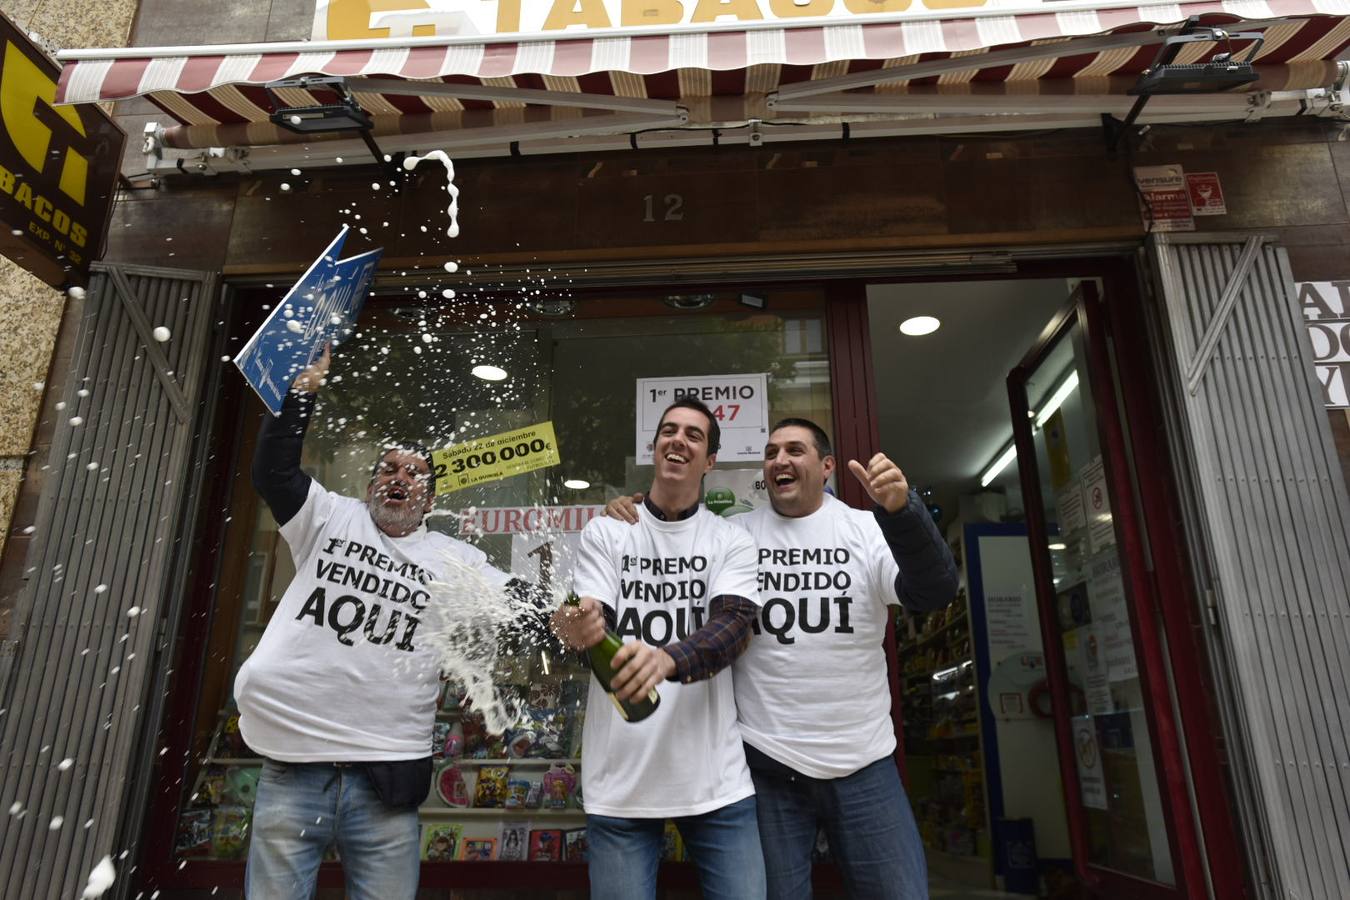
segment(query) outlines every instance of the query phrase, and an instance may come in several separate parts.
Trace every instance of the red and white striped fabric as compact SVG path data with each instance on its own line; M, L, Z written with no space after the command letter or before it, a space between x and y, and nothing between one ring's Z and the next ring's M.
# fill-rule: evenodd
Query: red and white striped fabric
M573 33L506 42L456 38L356 49L310 49L303 44L230 48L140 48L66 53L56 101L70 103L113 100L145 95L185 126L265 124L272 109L265 83L305 74L401 78L693 102L708 98L765 95L784 85L948 57L971 57L969 70L881 86L880 90L905 90L912 86L1022 82L1137 75L1157 53L1157 43L1091 53L1073 52L1074 37L1149 30L1199 16L1202 24L1264 28L1265 40L1256 64L1283 73L1279 87L1318 87L1325 82L1300 84L1301 78L1324 79L1330 61L1350 44L1350 0L1204 0L1060 10L1045 5L1022 13L994 9L941 18L800 26L729 29L591 37ZM373 117L421 116L477 110L521 108L521 103L365 93L355 97ZM980 66L980 57L988 51L1065 41L1065 53L1015 65ZM1200 41L1184 48L1176 63L1201 61L1222 48ZM282 102L299 107L325 101L303 90L280 91ZM269 125L249 129L258 143Z

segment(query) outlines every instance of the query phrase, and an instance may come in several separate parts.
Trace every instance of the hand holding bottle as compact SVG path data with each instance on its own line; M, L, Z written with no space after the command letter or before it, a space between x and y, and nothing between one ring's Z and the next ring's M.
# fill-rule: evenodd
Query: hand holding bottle
M605 623L600 603L592 598L581 598L578 603L564 602L553 614L551 623L554 633L566 647L576 650L586 650L598 644L605 636Z
M662 649L653 647L638 641L624 643L610 662L615 672L610 686L620 701L636 702L650 694L657 686L675 673L675 663L672 657Z

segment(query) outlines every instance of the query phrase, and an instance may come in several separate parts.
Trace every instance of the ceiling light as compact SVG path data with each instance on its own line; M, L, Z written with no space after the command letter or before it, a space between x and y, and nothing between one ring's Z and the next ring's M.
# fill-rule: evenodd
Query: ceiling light
M574 490L583 490L590 487L590 482L582 479L570 478L563 482L564 487Z
M494 382L503 380L508 377L508 373L503 369L499 367L490 365L477 365L472 368L471 374L481 379Z
M1036 427L1041 427L1060 407L1067 398L1078 386L1079 379L1075 370L1065 379L1052 395L1049 400L1037 415L1035 422Z
M677 294L666 296L664 303L672 308L684 311L693 311L703 309L711 305L717 297L713 293L705 294Z
M937 318L930 316L916 316L907 319L900 323L898 331L909 336L921 336L935 332L940 326L940 322Z
M1002 454L996 459L982 475L980 483L981 487L987 487L1016 457L1016 450L1015 445L1009 444Z
M1057 542L1048 544L1048 550L1061 551L1067 549L1066 543L1061 542Z

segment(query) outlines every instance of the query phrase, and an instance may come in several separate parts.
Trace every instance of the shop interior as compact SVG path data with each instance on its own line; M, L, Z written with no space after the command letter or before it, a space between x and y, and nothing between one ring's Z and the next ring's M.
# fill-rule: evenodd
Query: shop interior
M1048 279L868 285L867 296L881 444L922 492L960 564L963 588L952 608L935 614L896 618L906 780L928 854L935 897L1073 894L1071 852L1017 458L1014 453L1007 376L1069 300L1074 283ZM338 353L305 447L305 467L329 489L362 496L376 447L395 436L438 447L551 421L562 462L499 481L441 493L428 526L472 539L499 567L564 588L580 526L606 500L650 483L633 405L662 378L762 372L770 416L832 421L825 296L819 289L574 295L530 289L440 304L435 285L405 284L385 291L365 309L358 332ZM1171 866L1110 519L1084 513L1084 492L1100 486L1101 461L1080 332L1070 329L1025 385L1052 543L1059 634L1070 672L1075 726L1100 748L1079 771L1093 862L1167 884ZM437 777L422 812L425 861L582 862L586 851L579 784L585 671L566 660L529 652L503 656L495 677L524 700L528 718L516 729L494 736L447 682L436 722ZM240 739L230 686L294 573L285 544L246 480L260 406L242 396L227 431L230 519L220 546L211 610L186 646L202 659L180 796L163 801L165 817L175 821L173 863L243 860L259 763ZM708 484L708 505L729 516L768 502L759 481L762 435L728 446ZM238 292L231 335L241 344L280 295L261 288ZM901 326L922 315L938 319L936 331L910 336ZM542 525L524 514L537 507L574 511ZM672 828L665 857L679 863L685 854ZM424 870L423 885L437 882L433 867Z

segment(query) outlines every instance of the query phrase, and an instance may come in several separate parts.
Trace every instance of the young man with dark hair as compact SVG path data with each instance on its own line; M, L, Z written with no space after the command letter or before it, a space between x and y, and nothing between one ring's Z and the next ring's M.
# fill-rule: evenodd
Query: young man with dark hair
M573 587L581 606L561 606L554 616L555 631L567 646L583 650L601 641L608 623L626 642L612 662L617 672L612 684L618 699L637 700L658 689L660 706L641 722L626 722L592 678L583 735L582 783L587 815L591 896L595 900L642 900L655 897L665 820L673 819L698 866L703 897L719 900L757 900L765 895L764 863L756 820L754 790L737 726L730 665L746 646L757 614L755 545L748 535L702 507L702 478L713 466L721 433L713 414L700 401L682 398L664 411L654 441L654 479L646 501L634 512L635 528L599 516L584 528Z
M425 447L402 444L385 448L374 466L364 501L327 491L300 469L301 450L317 392L331 363L328 351L296 379L278 418L265 417L254 460L253 480L291 550L296 572L257 646L238 672L234 689L244 741L265 760L256 795L245 888L249 900L308 900L314 893L319 864L330 845L339 849L350 900L411 900L416 893L419 869L419 805L428 795L431 776L431 741L440 682L437 655L417 635L430 599L425 586L453 564L471 568L488 584L504 586L511 577L491 567L482 551L424 527L434 496L433 469Z
M791 418L776 423L765 449L763 472L771 506L729 520L747 529L759 545L758 576L762 612L749 647L733 667L738 720L756 790L757 811L771 900L806 900L811 897L812 854L818 828L824 829L850 898L916 900L927 897L926 863L916 824L898 776L883 642L891 605L930 612L948 605L957 591L956 565L933 520L899 468L882 453L848 466L875 504L871 512L851 509L824 490L836 464L827 434L810 420ZM626 517L627 497L607 506L610 516Z

